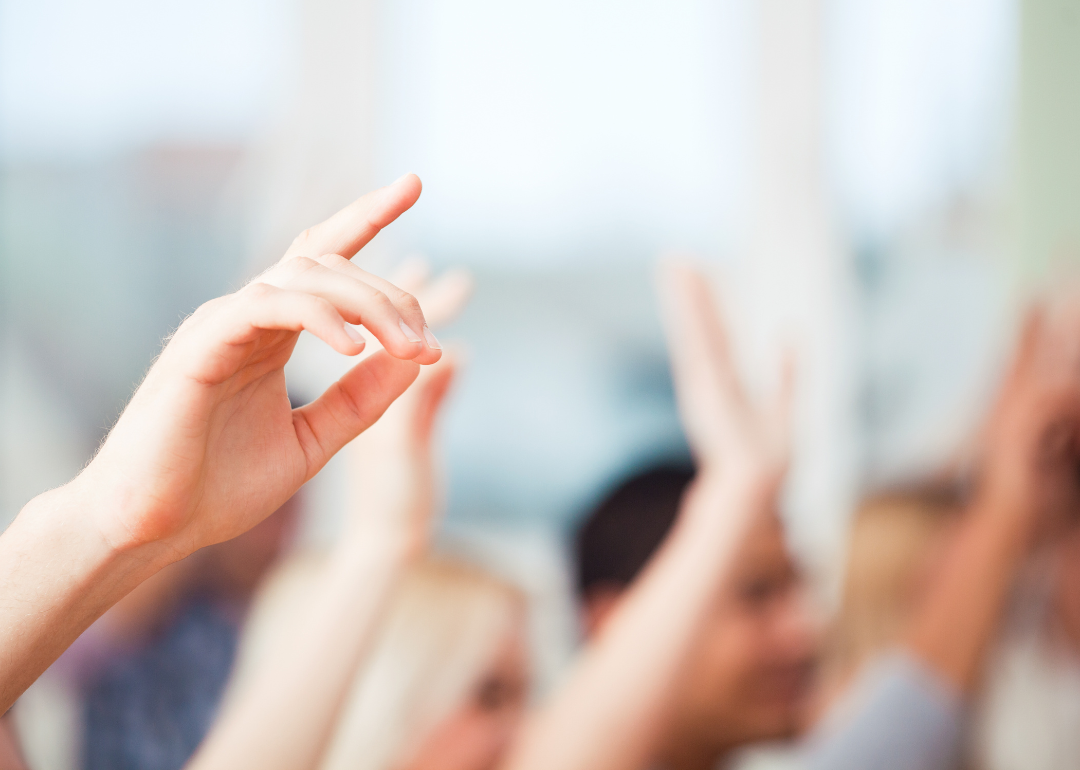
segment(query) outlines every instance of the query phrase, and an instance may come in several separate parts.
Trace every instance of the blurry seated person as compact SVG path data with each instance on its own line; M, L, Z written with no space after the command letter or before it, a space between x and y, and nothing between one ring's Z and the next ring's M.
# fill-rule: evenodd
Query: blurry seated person
M448 559L428 558L407 568L382 615L365 658L354 674L319 766L325 770L492 770L497 765L524 715L528 680L524 599L514 588L474 567ZM238 697L257 677L272 676L274 645L287 636L289 627L301 615L326 558L321 554L299 555L278 569L262 591L245 631L231 697Z
M658 760L661 766L677 770L713 767L733 750L752 742L794 736L809 687L816 639L802 596L802 583L784 542L781 523L774 514L756 520L745 537L718 598L690 652L685 674L680 681ZM678 514L680 502L694 475L691 471L674 467L657 467L628 479L593 512L578 532L576 547L578 589L581 596L586 633L590 638L600 630L622 595L660 545Z

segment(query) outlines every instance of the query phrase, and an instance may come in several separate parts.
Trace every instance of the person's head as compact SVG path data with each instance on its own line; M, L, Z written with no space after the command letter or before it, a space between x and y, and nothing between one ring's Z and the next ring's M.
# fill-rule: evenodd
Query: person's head
M515 588L479 569L453 561L432 559L411 568L389 604L372 647L356 674L321 767L328 770L485 770L496 767L525 712L529 673L526 642L524 597ZM296 558L276 575L259 598L248 635L264 638L246 639L241 652L241 677L258 676L259 645L273 641L265 638L279 633L308 594L306 587L321 561Z
M666 748L668 755L681 751L716 757L748 742L790 736L796 728L809 682L816 640L803 600L802 583L785 544L781 523L774 514L754 521L737 552L729 576L697 642L678 692ZM690 469L658 468L633 476L612 493L589 517L577 536L578 583L587 634L599 631L625 590L659 546L675 520L682 496L694 475Z
M855 668L871 654L894 643L903 632L909 615L941 555L953 522L958 518L961 503L959 493L948 484L919 484L879 492L865 498L856 510L849 532L845 578L840 609L829 635L829 655Z

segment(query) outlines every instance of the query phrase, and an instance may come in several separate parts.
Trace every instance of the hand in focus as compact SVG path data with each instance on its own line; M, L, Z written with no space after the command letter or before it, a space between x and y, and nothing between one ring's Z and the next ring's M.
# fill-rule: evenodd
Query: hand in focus
M446 354L439 362L423 369L417 379L374 425L349 446L350 516L346 525L349 531L365 538L377 533L401 541L407 553L417 556L426 546L437 505L437 478L433 444L435 423L456 372L457 362L454 354ZM468 302L472 279L462 270L450 270L432 281L427 264L421 260L409 260L394 275L395 282L419 298L431 325L441 326L455 319Z
M765 407L759 406L747 394L735 369L727 336L707 280L700 272L683 263L667 263L661 268L660 283L663 314L676 396L683 427L700 470L745 475L755 479L779 482L787 466L789 450L789 425L792 378L789 365L785 367L779 394L773 403Z
M75 481L103 537L114 548L123 550L154 543L161 544L167 558L178 558L246 531L277 509L342 447L372 424L415 378L420 365L438 362L441 352L414 297L354 265L348 259L417 200L421 187L419 179L409 174L388 187L372 192L297 238L280 262L237 292L206 303L182 323L163 350L93 461ZM343 355L356 356L366 344L352 325L362 324L385 350L359 363L311 404L295 410L290 407L283 370L303 329L315 335Z
M1063 525L1075 521L1080 507L1080 305L1073 303L1062 306L1036 308L1028 316L1013 363L990 421L980 475L980 495L987 497L992 509L1013 511L1023 516L1036 538L1059 531Z

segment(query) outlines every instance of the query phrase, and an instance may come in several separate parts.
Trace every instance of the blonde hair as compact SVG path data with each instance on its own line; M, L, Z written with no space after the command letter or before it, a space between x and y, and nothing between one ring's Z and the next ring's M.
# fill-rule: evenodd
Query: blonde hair
M835 684L848 676L872 655L898 642L905 628L920 587L919 582L929 555L960 510L959 495L947 486L927 486L884 493L866 499L857 511L850 533L845 581L841 607L827 637L823 676Z
M429 559L410 568L390 601L369 651L357 670L320 767L324 770L385 770L407 758L439 722L466 698L492 659L500 643L522 617L523 597L514 587L474 567L444 559ZM318 555L295 556L279 568L261 591L244 632L232 690L243 689L251 678L263 671L259 664L276 638L288 635L288 626L309 596L308 590L325 558Z

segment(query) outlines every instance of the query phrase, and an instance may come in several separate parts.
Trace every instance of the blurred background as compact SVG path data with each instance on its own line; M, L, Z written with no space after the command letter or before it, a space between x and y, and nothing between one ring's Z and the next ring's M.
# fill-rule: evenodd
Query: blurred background
M555 672L576 638L565 573L565 541L577 520L622 476L651 462L687 458L674 407L652 287L654 264L665 251L692 255L713 269L748 377L766 393L783 346L798 351L799 383L797 454L786 510L793 547L826 589L837 582L851 506L865 491L926 473L960 458L991 395L1022 300L1080 253L1080 6L1065 0L727 0L496 2L492 0L196 0L170 4L114 0L0 0L0 528L33 496L72 477L93 453L172 328L203 301L230 291L278 258L293 236L365 192L412 170L425 182L420 202L365 250L362 260L385 273L405 255L424 254L438 269L465 265L476 277L475 299L442 339L462 341L469 356L443 426L448 540L464 542L526 586L538 600L544 671ZM341 498L340 471L332 467L309 488L301 537L314 543L331 538ZM305 345L289 373L293 388L310 397L331 381L338 364Z

